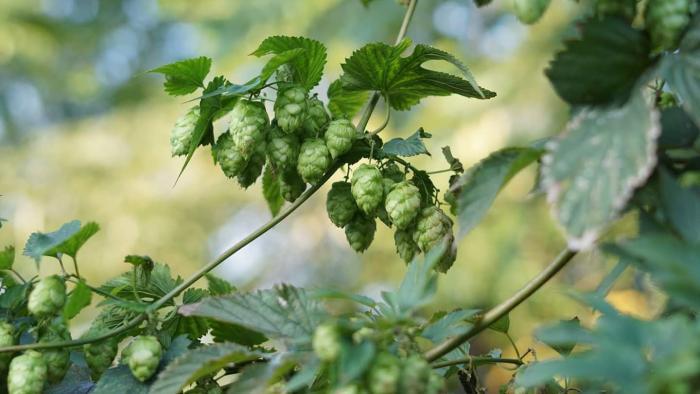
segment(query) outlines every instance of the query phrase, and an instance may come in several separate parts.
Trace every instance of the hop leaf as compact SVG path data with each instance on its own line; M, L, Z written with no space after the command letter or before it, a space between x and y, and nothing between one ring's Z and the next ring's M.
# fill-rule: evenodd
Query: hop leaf
M16 357L11 361L7 378L7 385L9 393L18 394L39 394L43 392L43 388L48 376L46 364L41 354L36 351L30 350Z
M285 52L290 52L296 49L302 49L304 53L300 56L295 56L289 60L290 67L293 71L292 75L292 79L307 89L313 88L321 79L326 61L326 48L321 42L303 37L274 36L266 38L252 54L259 57L271 54L281 54Z
M309 183L314 184L320 181L324 174L331 164L331 159L330 154L323 140L319 139L311 139L306 141L302 144L298 160L297 169L303 180Z
M324 137L331 156L334 159L350 150L356 137L357 133L355 128L349 120L345 119L332 120L329 125Z
M597 0L595 4L595 13L597 16L602 18L606 16L617 16L631 22L635 17L637 12L636 5L637 7L637 0Z
M247 159L252 155L258 144L265 141L265 134L269 123L269 119L264 106L261 102L240 99L233 108L229 130L233 139L234 145L241 155Z
M199 117L199 106L195 106L177 120L171 132L170 140L172 157L187 155L191 146L194 133Z
M353 173L351 183L351 190L357 204L361 211L368 215L372 215L380 206L383 200L384 194L384 190L383 179L380 171L375 165L367 164L361 164Z
M287 133L292 133L300 129L307 113L307 92L303 87L292 85L285 87L281 87L274 105L275 117L280 128Z
M41 279L35 286L29 295L27 307L29 312L33 315L39 318L43 318L58 314L61 310L66 300L66 288L63 279L56 275L52 275Z
M152 336L137 336L126 348L123 355L130 370L135 378L142 382L148 380L156 371L162 356L162 348L156 337Z
M245 168L247 161L241 153L235 147L232 136L229 132L221 134L212 148L212 154L215 162L218 163L225 175L230 178L234 178Z
M329 117L321 100L320 100L315 96L307 99L307 115L303 122L304 135L309 138L318 138L326 128L329 122Z
M291 170L282 173L279 180L280 182L280 192L284 200L290 202L294 202L306 189L306 184L301 177L295 170Z
M405 229L413 222L419 211L421 203L421 198L419 189L410 182L404 181L394 186L387 195L385 201L385 208L391 221L399 229Z
M406 230L397 229L394 235L394 239L397 252L399 256L404 262L408 263L413 260L414 256L419 252L419 248L413 239L413 229L404 229Z
M362 252L368 248L373 241L376 230L376 224L375 220L364 215L359 214L354 217L352 221L345 226L345 232L347 240L352 249L358 252Z
M358 208L352 195L350 182L335 182L328 193L326 203L326 207L329 218L334 225L341 228L345 227L353 218L357 212Z
M167 93L171 95L185 95L193 92L198 88L203 88L204 80L211 68L211 59L207 57L198 57L177 62L162 66L152 70L149 72L164 74L166 79L164 83L164 88Z
M658 51L671 50L676 48L681 35L690 22L691 0L650 0L646 7L645 18L646 26L650 33L653 48Z

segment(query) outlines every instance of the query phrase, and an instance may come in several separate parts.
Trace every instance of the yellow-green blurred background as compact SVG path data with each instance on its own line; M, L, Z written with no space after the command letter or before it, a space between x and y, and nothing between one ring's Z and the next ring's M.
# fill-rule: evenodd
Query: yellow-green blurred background
M214 58L214 73L226 75L232 82L244 82L257 73L263 61L248 55L268 35L304 35L323 41L329 48L327 75L315 90L324 98L328 84L340 74L340 63L355 49L370 41L393 41L404 11L395 0L377 0L365 9L359 0L161 0L3 0L0 5L0 217L8 219L0 231L0 245L15 244L20 251L31 231L52 231L71 219L98 222L103 228L78 255L82 273L95 285L130 268L122 261L126 254L147 254L184 277L270 218L258 184L244 191L213 165L208 148L199 150L177 185L172 187L183 161L169 157L169 132L176 118L188 108L184 98L162 94L160 78L144 72L159 65L202 54ZM495 99L483 102L456 96L426 99L411 112L395 113L383 137L407 136L421 126L434 135L427 146L434 155L413 161L429 171L446 167L439 149L446 144L469 167L494 150L556 134L566 122L569 110L556 96L542 72L562 40L574 32L571 24L586 8L571 0L555 0L542 21L533 27L520 25L501 0L478 10L471 0L421 0L408 34L416 42L427 43L456 54L471 67L480 84L499 93ZM326 219L324 189L284 222L221 265L215 272L244 289L284 282L313 287L336 287L373 296L400 282L405 266L394 253L392 233L381 225L371 249L358 256L347 245L343 232ZM566 244L552 221L542 195L530 194L535 174L533 167L519 176L505 189L481 225L460 242L458 260L449 274L440 277L438 297L425 312L461 307L487 307L508 296L543 267ZM511 314L511 333L522 350L534 345L540 358L552 353L531 338L533 328L545 322L578 316L588 322L591 314L565 295L570 289L592 290L612 263L597 252L584 253L557 278ZM639 278L629 277L611 293L610 300L623 310L642 316L649 316L657 306L639 289L647 286ZM506 356L514 355L505 336L488 331L472 344L473 354L485 353L498 346ZM492 391L509 378L509 371L497 367L485 371L484 379ZM28 258L18 256L17 270L28 277L36 274L36 267ZM95 311L85 310L71 328L79 334ZM57 262L46 258L39 267L42 275L57 271ZM386 108L378 107L369 129L382 123ZM446 189L446 175L436 177L438 188Z

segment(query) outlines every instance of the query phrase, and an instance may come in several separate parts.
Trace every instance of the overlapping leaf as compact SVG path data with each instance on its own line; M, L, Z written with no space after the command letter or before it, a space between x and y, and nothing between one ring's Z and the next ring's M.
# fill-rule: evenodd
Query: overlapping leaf
M273 63L265 68L263 72L270 72L283 64L288 63L292 65L293 77L294 81L300 84L309 90L318 84L321 78L326 61L326 49L324 45L318 41L303 37L273 36L265 39L260 45L252 54L259 57L271 54L276 55Z
M52 248L44 253L45 256L49 256L56 257L59 253L68 255L75 259L79 250L92 236L98 232L100 228L98 224L94 222L89 222L84 225L74 234L60 244Z
M349 91L343 88L341 79L337 79L330 84L327 93L329 101L328 104L328 108L334 118L343 118L341 117L352 118L357 114L367 100L369 94L364 91Z
M63 225L56 231L48 233L35 232L31 234L25 246L23 254L32 258L38 263L42 257L54 248L60 245L81 230L80 221L74 220Z
M199 88L204 88L204 80L209 72L211 67L211 59L207 57L198 57L165 65L149 71L153 73L159 73L165 75L164 89L168 94L175 95L185 95L193 92Z

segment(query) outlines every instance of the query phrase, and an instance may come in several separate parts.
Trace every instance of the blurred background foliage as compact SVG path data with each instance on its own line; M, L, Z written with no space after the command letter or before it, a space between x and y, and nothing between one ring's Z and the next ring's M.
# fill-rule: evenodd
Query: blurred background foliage
M0 233L0 244L22 247L31 231L52 231L68 219L96 220L103 228L80 253L81 273L95 284L130 268L122 261L126 254L147 254L185 276L270 218L258 184L245 191L224 176L204 151L199 151L176 187L172 187L182 162L169 156L169 134L174 120L190 106L181 99L162 94L159 77L144 73L155 66L202 54L214 58L214 72L224 74L233 82L244 83L261 67L261 60L247 55L268 35L306 35L329 45L328 74L316 90L323 99L329 83L340 74L340 62L367 41L391 41L401 21L403 8L394 0L378 0L364 8L359 0L232 1L138 0L2 0L0 8L0 216L8 219ZM448 144L467 167L501 147L526 143L560 132L568 116L568 108L556 96L542 72L563 38L574 33L572 21L585 12L585 6L571 0L556 0L541 22L533 27L520 25L502 0L478 10L471 0L421 0L408 34L412 39L453 52L470 66L480 83L499 94L495 99L483 102L456 97L428 98L411 113L395 113L383 137L407 136L421 126L434 135L428 144L433 156L415 162L430 171L446 167L439 148ZM405 267L394 253L392 234L382 226L368 252L358 256L347 246L343 232L326 219L324 189L287 220L224 263L216 272L244 289L285 282L314 287L337 287L373 296L399 282ZM460 242L457 264L440 279L439 297L425 313L459 307L489 307L506 297L537 272L565 245L548 212L543 197L531 191L535 176L533 169L517 177L506 189L481 225ZM532 329L543 322L578 316L586 321L596 317L565 295L569 289L593 289L612 263L597 252L583 254L554 281L511 314L511 333L521 350L534 346L541 358L551 353L531 338ZM628 274L608 298L623 311L647 318L657 312L659 301L644 278ZM507 357L514 354L505 336L489 331L471 344L474 355L501 347ZM495 366L484 377L492 390L508 379L511 372ZM24 256L16 266L26 277L36 274L36 266ZM58 266L47 258L40 267L42 275L58 271ZM386 108L378 107L369 129L382 123ZM78 321L88 323L95 311L85 310ZM436 179L444 191L448 175ZM78 334L87 327L72 327Z

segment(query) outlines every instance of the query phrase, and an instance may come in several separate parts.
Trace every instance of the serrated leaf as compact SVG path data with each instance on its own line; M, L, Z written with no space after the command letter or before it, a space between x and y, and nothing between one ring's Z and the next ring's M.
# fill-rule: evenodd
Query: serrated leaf
M295 48L288 50L284 51L277 54L270 59L263 68L260 75L259 80L259 86L263 86L267 81L275 72L282 65L290 63L305 53L305 48Z
M589 248L608 224L617 217L625 206L635 188L644 183L656 164L656 140L660 133L659 116L655 109L651 108L641 93L636 93L624 107L607 109L597 108L583 109L570 123L564 133L547 145L549 151L543 160L542 173L542 182L553 208L554 215L567 234L570 248L577 250Z
M148 385L137 380L126 365L119 365L119 366L107 369L100 378L91 394L121 394L125 393L134 394L149 394Z
M252 54L259 57L271 54L279 55L286 52L289 59L284 63L279 63L278 67L282 64L288 63L292 65L293 77L293 81L300 84L309 90L318 84L321 78L326 61L326 48L321 42L303 37L273 36L265 39L260 45ZM295 54L288 51L300 49L304 51Z
M260 333L237 324L227 323L211 319L207 319L212 335L216 342L231 342L246 346L253 346L261 344L268 340L266 336Z
M153 394L177 394L181 388L197 379L217 371L230 363L253 360L261 357L258 353L249 351L249 350L237 344L224 343L206 346L191 350L171 362L163 371L159 373L157 379L150 388L149 392Z
M511 147L495 152L468 170L451 188L457 195L457 213L460 229L459 233L462 237L469 232L479 223L493 203L500 190L520 171L540 158L543 153L540 149L525 147Z
M667 216L671 223L681 236L689 242L700 244L700 194L691 188L684 188L667 170L661 169L660 174L660 191L662 204Z
M169 266L157 262L151 272L151 278L147 285L143 286L137 286L137 293L140 298L147 300L154 300L159 298L166 294L182 282L181 277L172 278ZM132 284L133 275L131 271L123 274L108 281L98 288L102 291L127 300L135 300ZM165 305L173 305L172 299Z
M419 103L421 99L430 96L442 96L457 94L467 97L483 99L495 97L495 93L480 88L467 68L453 56L441 50L422 44L416 45L411 55L404 57L400 56L411 44L410 39L405 39L395 47L382 43L371 43L354 52L342 66L344 73L341 78L344 89L352 91L380 91L391 107L397 110L406 110ZM462 73L462 77L423 68L422 64L431 60L439 60L446 61L456 66Z
M178 313L188 316L201 316L241 326L261 333L272 339L280 339L295 344L308 344L315 328L326 318L327 314L319 302L308 297L305 290L288 285L282 285L274 288L250 293L240 293L224 296L208 298L197 304L183 306Z
M695 121L696 125L700 126L700 15L696 15L693 19L690 27L682 40L678 51L664 56L661 66L661 73L671 87L678 95L681 99L683 107L687 112Z
M430 340L434 343L438 343L448 338L460 335L466 332L473 327L471 320L478 315L480 311L476 309L460 309L447 313L436 314L421 332L421 336Z
M172 321L174 335L184 335L189 339L193 341L197 340L206 334L210 328L207 319L194 316L185 316L177 315ZM196 288L189 288L183 293L182 304L192 304L201 300L210 294L207 290Z
M278 178L271 166L272 165L267 164L263 174L262 185L263 195L266 201L272 215L274 217L278 214L285 201L281 194L280 187L280 183Z
M405 139L398 137L388 141L381 148L384 154L388 155L409 157L424 154L431 156L424 144L422 139L432 137L429 133L424 132L423 128L421 128Z
M14 262L15 256L15 246L6 246L0 253L0 270L8 270L12 268Z
M81 278L68 296L64 307L63 314L65 319L69 320L78 315L79 312L91 303L92 296L92 292L83 279Z
M75 234L80 230L80 221L74 220L63 225L56 231L48 233L35 232L31 234L25 246L23 254L32 258L38 263L45 254L52 249L61 244Z
M327 93L329 101L328 104L328 108L334 119L341 118L347 118L351 119L357 114L369 97L369 93L362 91L349 91L343 88L341 79L337 79L330 84Z
M165 75L164 90L171 95L185 95L193 92L199 88L204 88L204 81L210 70L212 61L209 57L200 57L188 59L162 66L149 71L152 73L159 73Z
M47 387L43 394L86 394L90 392L95 385L90 378L90 371L86 366L75 363L72 363L63 379L58 383Z
M228 281L218 277L213 274L209 273L205 275L208 283L208 289L212 296L224 295L232 293L236 291L236 288Z
M566 42L566 49L558 53L545 72L560 97L572 105L584 105L606 103L612 101L624 102L630 97L638 83L640 76L648 69L652 62L650 56L650 44L647 36L642 32L633 28L622 19L609 18L604 20L590 19L583 25L581 38Z
M432 203L436 188L431 179L429 174L422 170L416 170L412 178L412 182L417 186L421 194L421 198L424 205L429 205Z
M245 394L268 394L271 390L269 386L279 381L281 377L290 373L294 368L296 363L293 359L281 357L276 357L268 362L262 363L257 363L249 366L244 369L236 381L231 384L228 388L228 393Z
M88 222L80 228L77 232L60 244L49 250L43 255L47 256L56 257L59 253L68 255L75 259L79 250L92 236L98 232L100 228L98 224L94 222Z

